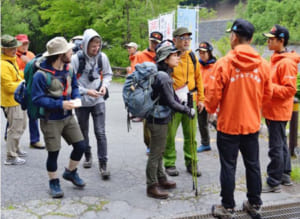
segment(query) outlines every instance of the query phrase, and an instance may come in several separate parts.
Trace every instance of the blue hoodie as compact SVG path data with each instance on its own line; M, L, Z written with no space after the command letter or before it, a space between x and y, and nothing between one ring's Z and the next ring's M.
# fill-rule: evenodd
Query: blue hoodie
M50 116L46 119L53 120L60 120L66 118L72 114L72 110L67 111L63 109L63 101L73 99L80 98L80 96L77 82L76 75L73 73L71 86L72 88L71 96L65 96L67 97L61 96L60 98L56 98L52 97L47 94L47 90L48 84L47 86L46 78L43 73L37 71L34 75L33 79L32 88L32 99L33 103L40 107L44 107L46 112L50 112ZM59 71L55 69L50 65L47 64L45 60L41 64L37 63L41 69L45 69L47 71L55 72L53 76L58 76L58 78L64 85L65 81L64 79L68 73L69 75L68 65L65 65L63 70Z

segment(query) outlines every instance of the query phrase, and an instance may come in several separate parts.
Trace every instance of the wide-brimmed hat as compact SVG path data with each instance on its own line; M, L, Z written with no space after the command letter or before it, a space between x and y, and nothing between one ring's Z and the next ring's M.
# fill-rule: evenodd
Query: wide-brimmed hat
M47 51L43 53L43 56L46 57L61 54L63 54L67 52L71 49L72 49L73 45L70 43L68 43L64 37L56 37L47 42L46 48L47 46Z
M19 41L23 43L29 42L28 36L25 34L19 34L14 37Z
M1 48L14 48L18 47L22 45L22 43L20 42L12 36L10 35L5 34L5 36L4 34L1 38Z
M158 44L155 49L156 55L156 62L158 63L166 59L170 54L175 53L179 53L179 51L175 46L173 42L174 41L169 40L165 40Z

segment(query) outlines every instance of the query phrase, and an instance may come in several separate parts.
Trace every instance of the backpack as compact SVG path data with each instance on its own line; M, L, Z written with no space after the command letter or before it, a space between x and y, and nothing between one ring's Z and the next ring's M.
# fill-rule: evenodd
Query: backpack
M24 70L24 75L25 81L19 84L17 88L14 93L14 97L17 102L20 103L23 110L27 110L30 118L36 119L40 117L45 115L45 109L36 105L32 102L32 85L34 74L38 71L43 72L46 78L47 87L50 88L52 81L54 77L53 77L51 72L48 72L43 69L38 68L37 63L37 62L40 63L46 59L40 54L34 58L27 63ZM73 71L70 67L69 69L69 73L71 78L72 78Z
M77 81L80 78L85 68L86 62L84 55L82 50L80 50L75 54L77 54L79 62L79 65L77 73ZM101 78L101 82L100 87L102 86L103 81L102 66L103 68L102 59L102 54L100 51L98 57L97 62L99 70L99 74ZM108 89L105 90L107 91L103 98L104 98L105 101L109 96Z
M143 62L145 63L135 65L135 71L127 77L123 89L123 99L128 112L128 117L131 113L131 117L147 118L150 115L155 118L166 118L171 113L171 109L169 107L165 106L158 105L159 96L153 100L152 97L153 90L152 85L154 81L157 74L161 74L164 72L157 72L157 68L155 64L150 62Z

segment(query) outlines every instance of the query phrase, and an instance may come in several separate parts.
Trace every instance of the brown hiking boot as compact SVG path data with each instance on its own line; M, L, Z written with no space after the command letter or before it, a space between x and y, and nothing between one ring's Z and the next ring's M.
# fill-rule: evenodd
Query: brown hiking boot
M164 189L171 189L176 188L176 182L168 180L165 178L164 179L160 179L158 180L159 182L159 186Z
M150 197L158 199L167 199L168 197L168 193L163 191L160 191L158 187L158 184L157 183L153 185L147 187L147 195Z

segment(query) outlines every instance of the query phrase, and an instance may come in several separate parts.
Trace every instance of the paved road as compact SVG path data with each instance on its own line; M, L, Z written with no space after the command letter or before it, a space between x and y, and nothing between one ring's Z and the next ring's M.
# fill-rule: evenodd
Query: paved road
M204 153L198 155L202 175L198 180L199 197L195 197L192 188L192 178L185 170L182 149L182 133L179 129L176 148L178 153L177 166L181 175L172 179L177 182L177 188L173 190L170 198L162 201L146 197L145 168L147 158L142 138L142 123L134 123L129 133L127 132L126 115L121 95L122 86L118 84L112 84L110 91L110 97L107 103L107 117L106 122L108 142L109 166L112 178L108 181L103 181L99 175L97 163L95 158L92 169L83 169L80 164L79 171L80 176L86 181L87 185L83 190L76 189L68 182L61 179L61 185L66 197L60 200L52 200L48 194L48 179L45 167L46 150L29 149L28 129L21 140L21 146L28 152L27 163L23 166L6 166L2 164L5 158L5 143L3 139L3 132L5 125L5 120L1 112L1 196L2 218L8 219L15 218L95 218L171 218L199 213L209 213L212 204L219 203L219 166L218 155L215 143L216 132L211 129L212 145L212 151ZM300 186L295 186L284 190L281 194L268 194L262 196L264 203L269 205L278 203L300 201ZM235 195L238 209L245 198L245 183L244 170L241 159L239 157L236 179L237 184ZM59 167L58 172L62 174L64 166L67 166L69 156L71 149L62 140L62 149L59 156L58 163ZM260 139L261 147L261 162L263 177L265 176L266 165L268 161L266 136L262 135ZM96 146L95 139L91 131L91 145ZM93 147L94 159L97 148ZM92 121L89 129L93 130ZM199 142L199 132L196 138Z

